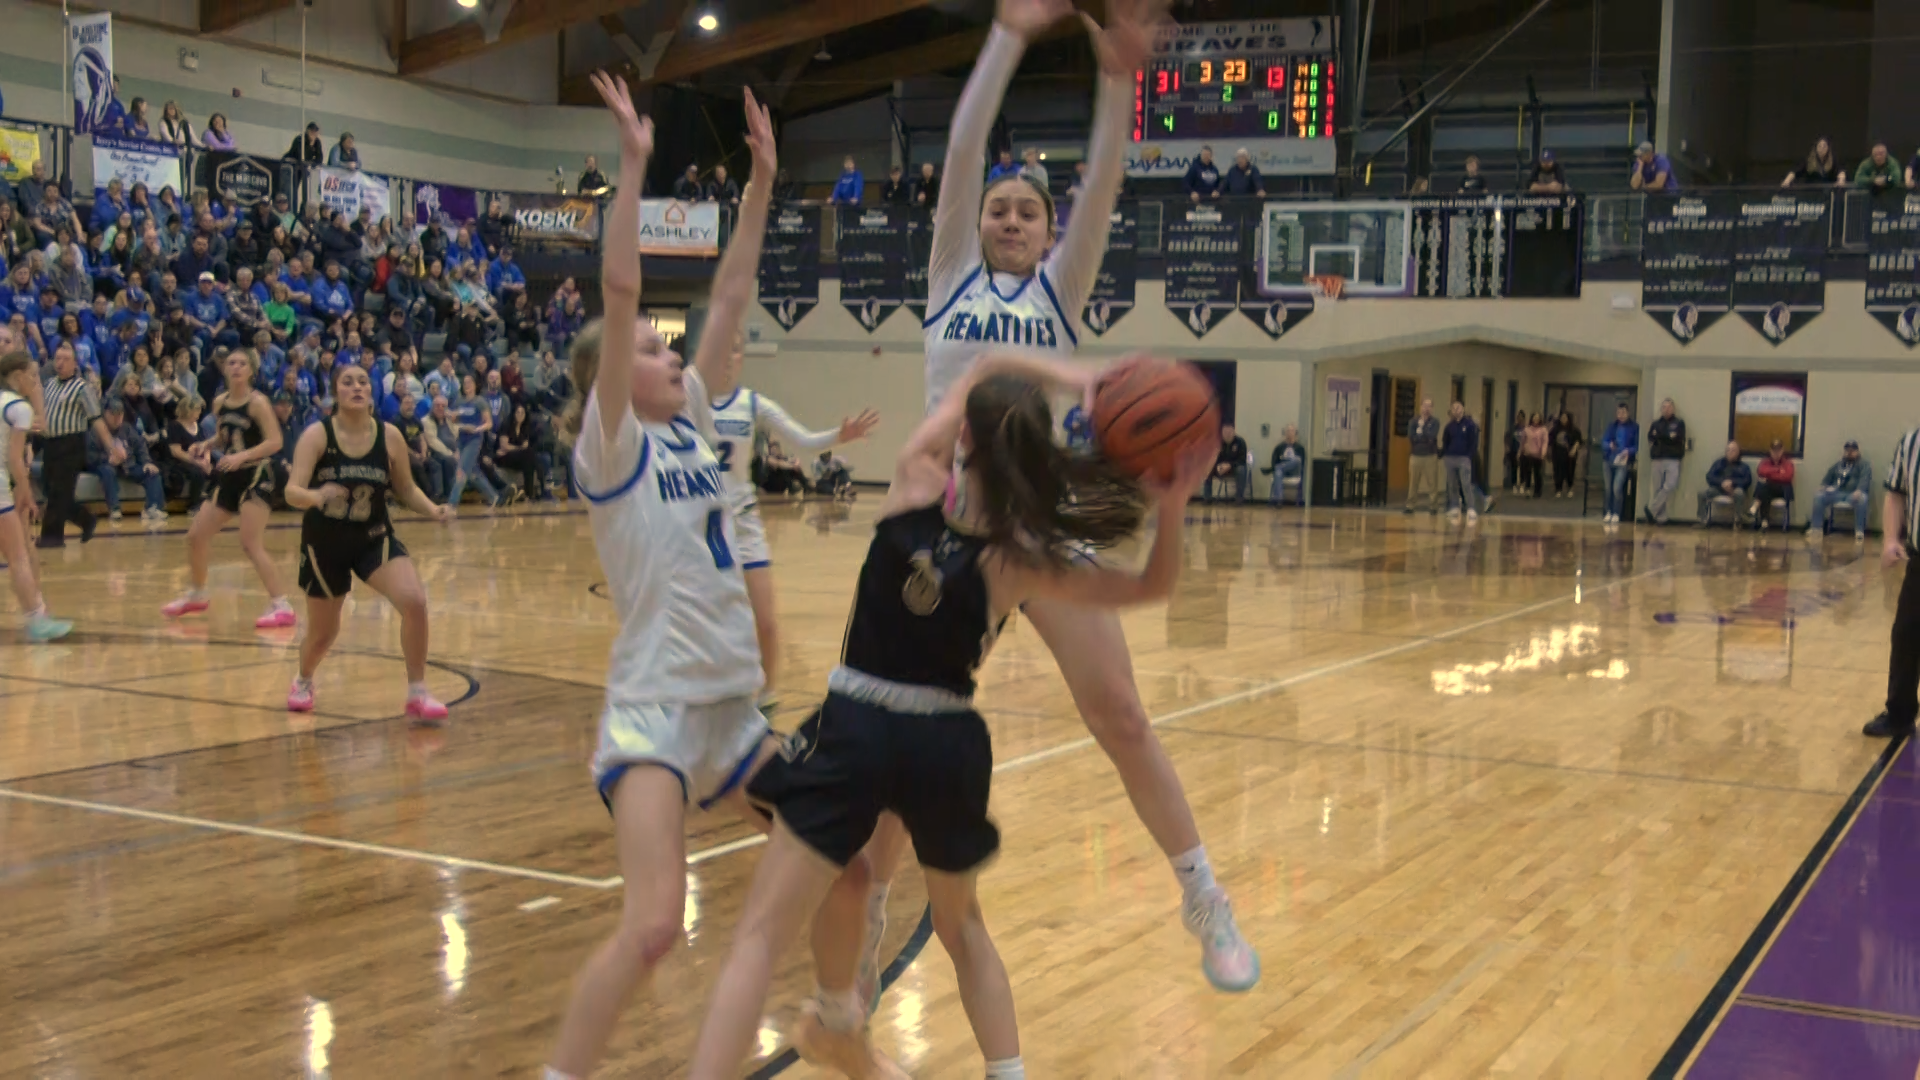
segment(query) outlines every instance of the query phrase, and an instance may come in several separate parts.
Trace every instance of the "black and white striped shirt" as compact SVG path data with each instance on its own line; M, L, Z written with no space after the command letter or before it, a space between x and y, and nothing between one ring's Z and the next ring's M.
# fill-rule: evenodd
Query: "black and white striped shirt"
M84 434L95 419L101 416L101 407L97 396L83 376L77 375L72 378L63 380L57 378L46 381L43 386L46 412L46 437L51 438Z
M1906 504L1904 540L1909 553L1920 554L1920 498L1916 498L1914 490L1916 481L1920 481L1920 429L1914 429L1905 434L1897 444L1885 486L1889 491L1903 496ZM1893 528L1894 522L1883 523L1883 528Z

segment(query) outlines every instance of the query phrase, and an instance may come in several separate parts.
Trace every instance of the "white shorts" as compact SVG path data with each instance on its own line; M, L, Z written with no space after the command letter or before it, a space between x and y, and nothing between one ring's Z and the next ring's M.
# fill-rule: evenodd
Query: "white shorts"
M708 704L660 704L638 705L608 704L601 716L599 742L591 765L596 787L610 808L614 785L634 764L667 768L681 781L685 799L705 810L740 785L771 728L751 695Z
M761 569L770 566L770 553L766 538L764 525L757 506L757 502L750 501L733 512L738 560L743 570Z

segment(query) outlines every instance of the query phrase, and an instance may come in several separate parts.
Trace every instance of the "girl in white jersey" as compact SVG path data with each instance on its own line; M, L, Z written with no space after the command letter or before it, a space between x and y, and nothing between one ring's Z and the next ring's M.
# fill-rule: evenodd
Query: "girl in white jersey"
M1067 354L1077 346L1075 326L1102 260L1111 214L1124 171L1123 153L1136 73L1149 58L1153 38L1163 24L1166 0L1109 0L1106 30L1086 19L1102 69L1090 147L1088 180L1057 251L1053 202L1046 190L1022 176L1003 179L982 191L986 140L1027 42L1073 12L1071 0L1001 0L992 32L960 99L948 141L944 188L935 220L929 279L930 316L925 325L929 409L982 354L1004 344ZM1121 624L1113 612L1048 598L1028 605L1026 615L1055 658L1089 730L1118 770L1136 811L1170 861L1183 892L1182 921L1203 945L1202 970L1216 989L1244 992L1259 981L1259 960L1236 926L1224 890L1216 884L1180 781L1139 700ZM863 986L874 983L886 885L902 854L904 835L897 822L886 821L868 851L875 875Z
M682 935L686 875L684 821L687 802L706 808L725 802L759 828L766 820L746 805L742 786L772 751L769 727L755 704L761 681L760 657L712 428L711 401L697 369L687 369L639 313L639 187L652 146L652 124L637 117L624 81L594 74L595 87L620 125L623 163L605 234L602 281L606 318L583 329L570 350L575 399L564 424L575 437L574 479L589 503L590 524L618 618L593 769L597 788L613 816L625 901L619 927L582 968L546 1074L549 1079L585 1077L597 1063L624 1003ZM859 948L867 875L856 861L821 912L821 925L850 954ZM755 187L769 186L776 167L771 120L748 91L746 108Z
M770 555L750 473L751 460L759 431L772 430L796 453L805 454L865 437L878 422L871 409L843 421L836 431L813 432L800 427L777 403L739 384L744 358L744 317L755 297L761 249L771 200L771 184L756 184L745 193L729 246L716 271L710 307L694 366L703 373L712 373L708 388L711 393L717 440L712 444L722 468L738 542L735 552L741 561L751 602L764 676L763 693L771 694L777 673L778 647Z
M5 463L0 475L0 556L6 559L13 592L26 615L27 637L34 642L48 642L65 636L72 630L72 622L50 618L36 578L29 532L39 512L32 498L26 441L34 423L34 404L40 393L34 361L24 352L6 351L0 357L0 462ZM15 348L10 335L0 328L0 347ZM15 492L20 494L20 504L15 504Z

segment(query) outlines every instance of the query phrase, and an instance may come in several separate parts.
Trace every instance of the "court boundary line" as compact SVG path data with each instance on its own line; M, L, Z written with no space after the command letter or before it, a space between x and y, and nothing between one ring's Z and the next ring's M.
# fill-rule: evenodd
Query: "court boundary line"
M1856 786L1750 934L1649 1074L1650 1080L1675 1080L1692 1066L1785 925L1881 783L1894 760L1911 740L1911 735L1890 741Z

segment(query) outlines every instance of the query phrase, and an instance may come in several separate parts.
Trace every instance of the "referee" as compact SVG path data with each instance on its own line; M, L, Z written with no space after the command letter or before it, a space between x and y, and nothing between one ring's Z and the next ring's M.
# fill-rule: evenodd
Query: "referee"
M1897 738L1913 734L1920 703L1915 699L1920 690L1920 575L1910 563L1900 593L1892 629L1887 698L1884 711L1863 727L1863 735ZM1882 566L1889 569L1920 554L1915 545L1920 536L1920 499L1915 499L1913 488L1920 475L1920 428L1908 432L1898 443L1886 485L1884 509Z
M64 530L69 519L80 527L82 543L92 539L97 523L93 515L75 499L76 480L86 467L87 433L91 428L109 450L109 462L117 467L126 455L104 426L99 398L80 373L72 345L63 342L56 348L53 358L53 377L45 382L43 392L46 413L43 449L43 484L47 500L47 511L42 520L42 534L36 545L41 548L65 547Z

